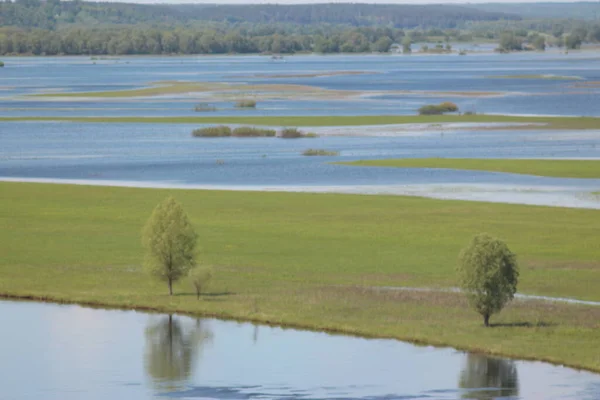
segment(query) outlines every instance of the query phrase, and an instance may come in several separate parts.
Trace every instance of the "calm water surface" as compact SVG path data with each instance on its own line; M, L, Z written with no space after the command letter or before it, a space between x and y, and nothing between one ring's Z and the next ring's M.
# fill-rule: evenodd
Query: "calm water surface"
M181 316L151 315L129 311L111 311L69 306L3 301L0 307L4 327L0 332L2 399L23 400L189 399L299 399L373 400L386 399L454 399L595 400L600 398L600 375L542 363L493 358L446 349L416 346L397 341L365 339L207 319L195 319Z
M6 67L0 72L0 116L55 116L59 115L96 116L155 116L200 115L193 110L201 95L181 94L142 99L100 99L76 100L62 99L55 101L25 96L41 93L123 90L146 86L159 81L178 81L307 85L327 89L362 91L368 92L370 97L343 101L334 99L305 101L282 99L260 102L257 110L235 110L233 102L215 101L219 111L207 115L359 115L414 114L419 106L433 102L453 100L464 110L507 114L600 115L600 86L585 86L586 82L600 82L600 52L586 52L566 55L556 53L491 54L481 54L462 57L454 55L410 56L288 56L284 62L276 62L265 56L185 57L125 57L106 60L92 60L88 57L73 57L5 58ZM499 92L499 97L453 97L446 94L427 96L387 93L391 91L464 92ZM575 77L579 80L524 79L494 79L493 76L534 75L540 74ZM369 74L307 77L276 77L272 76L329 73L338 71L361 71Z

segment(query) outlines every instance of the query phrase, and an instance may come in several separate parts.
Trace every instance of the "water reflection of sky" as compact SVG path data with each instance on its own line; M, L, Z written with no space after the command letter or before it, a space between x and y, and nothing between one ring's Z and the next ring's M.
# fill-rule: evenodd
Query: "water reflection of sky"
M600 397L600 376L542 363L489 359L480 355L468 355L449 349L419 347L391 340L372 340L214 320L199 320L176 316L171 320L178 330L172 332L172 342L156 342L153 328L167 329L168 317L131 312L85 309L77 307L32 303L0 302L0 307L7 329L0 330L0 353L6 362L0 363L0 373L3 378L3 395L12 400L55 399L66 400L77 399L104 400L108 398L147 399L162 393L158 398L283 399L445 399L476 398L503 393L525 400L561 400L568 399L591 400ZM191 340L199 329L208 340ZM503 391L488 387L493 382L503 382ZM172 376L171 390L164 391L169 385L162 376ZM190 365L181 362L180 357L189 357ZM163 343L163 347L152 347L150 343ZM170 346L178 351L170 352Z
M414 56L301 56L287 57L284 62L274 62L269 57L253 56L205 57L116 57L104 60L92 60L88 57L42 58L7 58L0 82L0 116L21 115L85 115L90 116L147 115L199 115L192 111L193 105L202 100L199 96L179 95L185 102L165 102L163 98L150 99L149 106L153 111L139 107L139 100L110 99L74 102L64 101L43 101L14 97L26 94L57 92L124 90L146 85L152 82L180 80L203 82L253 83L309 85L329 89L382 92L383 98L346 101L304 101L283 99L260 102L258 110L241 112L232 108L230 103L215 102L220 109L215 115L352 115L413 114L420 105L440 100L449 100L448 95L440 94L430 98L408 94L384 96L389 91L469 92L474 91L509 93L507 97L451 97L462 109L487 113L581 115L599 115L600 87L572 87L575 82L600 81L600 57L597 53L586 52L567 56L555 53L547 54L474 55L463 57L452 55ZM527 75L541 74L578 77L580 81L541 79L491 79L490 76ZM294 75L327 73L347 70L371 72L363 75L320 76L304 78L275 78L268 75Z
M429 169L369 168L334 165L328 162L362 159L413 157L496 158L600 158L600 135L595 131L495 131L477 130L469 131L404 129L400 127L321 128L316 130L323 135L317 139L286 140L274 138L235 138L207 139L193 138L190 133L197 125L26 123L4 123L1 135L3 145L0 149L0 177L15 179L71 180L71 182L156 187L218 188L225 189L335 191L339 192L408 194L435 197L599 208L600 200L585 194L600 190L600 179L571 179L472 171ZM309 147L340 151L340 157L305 157L300 154ZM326 136L330 134L363 134L383 136Z

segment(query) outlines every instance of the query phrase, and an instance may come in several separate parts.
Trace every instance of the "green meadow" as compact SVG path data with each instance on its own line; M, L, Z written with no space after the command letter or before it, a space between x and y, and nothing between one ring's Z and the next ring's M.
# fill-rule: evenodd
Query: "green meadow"
M266 126L313 127L346 126L408 124L478 123L512 123L525 124L524 126L502 127L482 127L481 130L498 129L508 130L515 129L600 129L600 118L592 117L536 117L489 115L434 115L426 116L414 115L407 116L386 115L382 116L267 116L245 117L217 116L184 117L180 116L172 117L50 117L0 117L0 122L36 121L93 123L152 123L175 124L237 124ZM441 124L438 129L444 129Z
M338 164L358 166L413 168L434 168L468 170L474 170L509 173L535 175L539 176L573 178L600 178L600 160L550 160L528 159L461 159L439 158L425 158L409 159L402 159L364 160L352 162L343 162Z
M519 292L600 301L600 245L600 210L591 210L438 200L412 197L327 194L144 189L0 182L0 293L5 296L213 316L376 337L387 337L529 359L537 359L600 371L600 307L533 301L515 301L500 314L492 317L493 328L483 328L479 315L468 309L461 294L396 291L381 287L406 286L444 288L457 286L455 271L458 253L476 233L486 232L504 239L517 255L521 270ZM157 203L171 194L185 207L199 235L199 263L214 266L215 276L209 291L198 302L191 284L182 281L175 286L175 296L169 297L166 284L154 281L142 270L141 228Z

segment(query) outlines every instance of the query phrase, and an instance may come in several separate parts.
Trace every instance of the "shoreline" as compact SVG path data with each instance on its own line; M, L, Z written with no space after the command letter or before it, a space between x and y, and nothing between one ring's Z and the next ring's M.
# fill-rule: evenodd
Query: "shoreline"
M172 183L166 182L70 179L54 178L17 178L0 176L0 182L100 187L154 189L242 192L336 194L345 195L413 197L453 201L464 201L486 203L523 205L527 206L593 210L600 209L600 199L596 200L595 193L596 189L586 190L575 187L571 188L565 187L537 186L537 193L532 186L508 189L509 185L477 184L451 184L369 185L315 185L311 186L303 185L272 186L266 185L227 185ZM515 195L521 196L521 201L513 199ZM530 196L540 196L540 200L536 201Z
M341 327L324 324L312 324L298 323L291 320L274 320L270 318L240 316L225 312L212 313L199 311L194 312L166 306L147 306L143 304L130 304L62 299L57 297L42 295L5 293L0 293L0 300L29 301L40 303L48 303L60 305L73 305L91 308L100 308L111 310L134 311L148 313L172 314L205 318L211 318L257 324L269 326L348 336L366 339L376 339L395 340L419 346L431 346L437 348L449 348L459 351L486 355L494 357L506 358L518 361L544 362L556 366L562 366L576 370L600 374L600 368L590 367L583 365L557 360L550 357L532 357L501 351L492 351L473 346L460 346L448 342L397 335L385 335L358 328Z

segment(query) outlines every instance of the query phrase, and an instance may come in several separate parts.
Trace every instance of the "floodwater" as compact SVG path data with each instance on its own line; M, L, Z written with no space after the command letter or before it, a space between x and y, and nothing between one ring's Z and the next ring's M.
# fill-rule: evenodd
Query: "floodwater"
M157 116L230 115L383 115L414 114L421 105L452 100L463 110L483 113L600 116L600 53L588 51L566 55L555 52L498 55L494 54L406 56L397 55L323 56L291 56L277 62L266 56L130 57L101 59L95 60L89 57L74 57L4 58L6 66L0 72L0 116ZM142 98L117 98L57 99L34 97L29 95L45 93L123 90L144 87L160 81L218 82L230 84L294 84L332 90L356 91L358 95L350 99L338 97L301 99L301 92L290 98L275 97L259 102L257 110L240 110L233 107L235 97L228 99L210 97L210 93L176 94ZM544 79L496 78L517 75L545 75L551 77L573 77L577 80ZM193 108L199 102L209 102L218 108L215 112L194 113ZM341 71L366 72L358 75L318 75ZM487 97L473 96L473 92L483 92L495 95Z
M216 320L87 308L28 302L2 302L0 306L4 329L0 330L0 375L3 379L1 398L13 400L200 399L259 400L309 400L324 399L339 400L454 399L593 400L600 398L600 375L539 362L517 361L466 353L447 348L421 347L393 340L376 340Z
M540 53L409 56L293 56L277 62L266 56L132 57L95 59L89 57L31 58L5 58L6 67L0 71L0 116L193 116L242 115L267 116L290 115L413 115L423 104L452 100L464 111L504 114L600 116L600 53L586 51L567 55L556 52ZM0 179L124 186L256 190L272 190L413 195L439 198L590 208L600 208L600 179L563 179L471 171L347 167L329 164L334 161L404 157L529 158L600 159L600 131L531 131L514 127L453 125L344 127L313 128L322 137L308 140L254 139L195 139L189 134L201 125L151 124L99 124L28 122L0 122ZM304 87L296 93L279 94L259 100L257 110L234 109L235 96L211 98L214 93L182 93L139 98L52 98L31 96L42 93L105 91L146 87L157 81L183 81L234 84L289 84ZM299 154L309 148L340 151L339 157L304 157ZM314 88L335 91L351 91L353 96L331 95L307 99ZM194 104L207 101L219 109L214 112L193 112ZM505 78L517 75L542 75L562 79L535 79ZM364 74L338 74L350 71Z
M122 186L220 189L239 190L265 190L414 195L447 199L458 199L590 208L600 208L600 198L590 193L600 191L600 179L569 179L486 172L433 169L375 168L335 165L330 162L368 159L418 157L489 158L571 158L600 159L600 135L598 131L563 131L465 130L465 124L452 128L428 127L337 127L315 129L322 136L312 139L246 138L193 138L190 133L197 125L58 123L42 122L2 123L0 155L0 179ZM300 154L310 148L340 151L338 157L307 157Z

